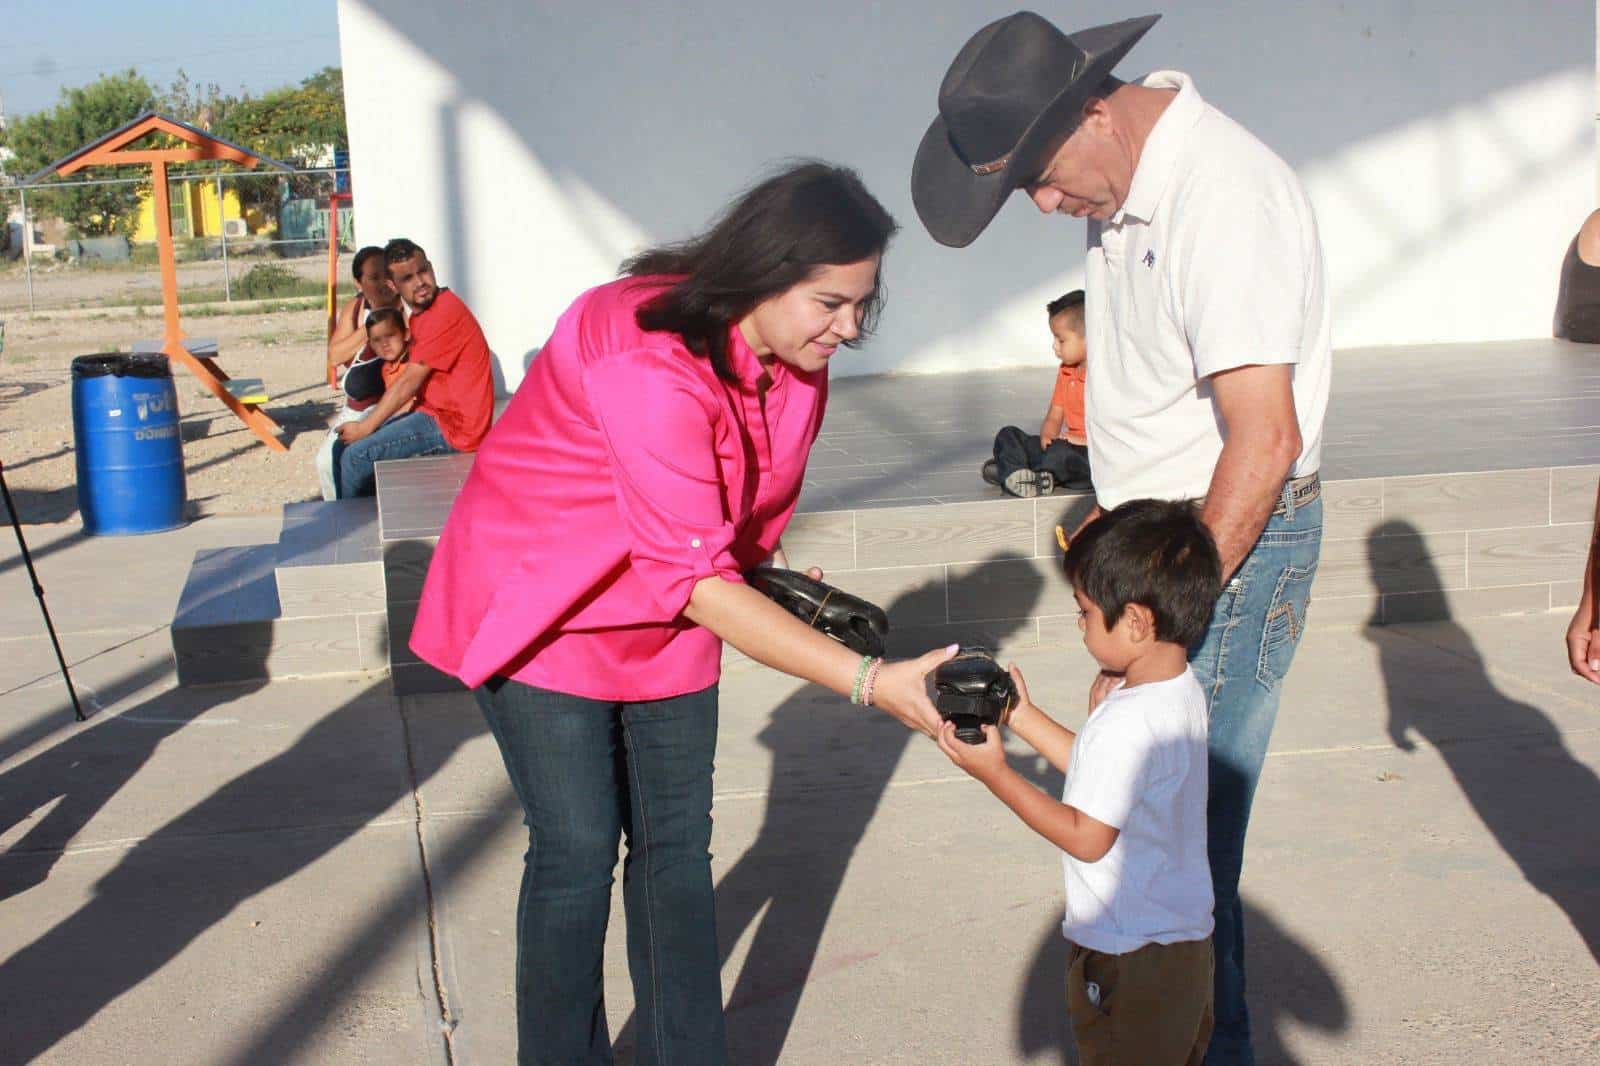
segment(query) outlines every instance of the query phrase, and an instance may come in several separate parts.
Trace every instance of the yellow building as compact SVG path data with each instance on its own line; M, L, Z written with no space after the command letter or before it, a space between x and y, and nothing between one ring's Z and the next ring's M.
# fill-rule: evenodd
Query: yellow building
M214 180L172 181L169 186L173 233L175 237L220 237L224 220L244 219L246 232L253 234L264 228L265 220L257 210L243 211L236 191L224 184L221 210L218 203L217 185ZM138 219L132 240L136 242L154 242L156 235L153 192L141 193Z

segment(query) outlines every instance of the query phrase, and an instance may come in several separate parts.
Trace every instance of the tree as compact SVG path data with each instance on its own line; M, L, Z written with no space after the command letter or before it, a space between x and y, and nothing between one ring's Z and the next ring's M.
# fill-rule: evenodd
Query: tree
M183 68L179 68L177 76L158 100L158 110L168 116L208 132L226 123L228 114L241 102L239 97L224 94L217 82L195 83Z
M131 69L123 73L103 76L85 86L62 90L60 101L54 108L17 119L4 132L4 142L16 156L10 168L18 178L26 177L125 124L156 106L156 93L148 81ZM137 218L142 186L130 183L65 189L30 194L30 208L38 213L59 215L85 236L130 233ZM128 178L128 172L94 166L74 176L81 178Z
M273 90L261 96L237 101L218 122L218 134L255 151L281 161L309 165L324 165L332 148L344 148L348 144L341 69L329 67L303 80L299 87Z
M328 67L306 78L295 88L286 87L232 102L216 123L215 133L257 153L298 167L329 165L333 149L348 147L341 68ZM271 213L282 199L327 195L333 182L322 176L299 175L277 181L248 180L237 183L242 204ZM287 196L281 191L287 184Z

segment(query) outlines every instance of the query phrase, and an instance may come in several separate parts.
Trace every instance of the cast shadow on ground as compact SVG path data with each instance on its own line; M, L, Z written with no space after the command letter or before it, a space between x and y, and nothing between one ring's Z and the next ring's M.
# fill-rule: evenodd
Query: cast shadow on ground
M0 903L46 880L62 848L77 835L142 766L165 739L206 709L205 701L188 701L180 708L161 698L143 703L124 716L101 716L100 709L171 674L171 662L164 659L138 668L108 684L94 688L79 681L76 688L89 722L77 724L63 685L59 708L39 715L0 738L0 763L58 730L68 733L61 743L0 774L0 839L27 823L27 829L2 853L7 859L33 853L37 859L21 865L0 863ZM47 675L32 683L53 685L57 678Z
M1400 635L1370 619L1365 634L1379 650L1389 712L1389 735L1397 748L1415 751L1414 734L1436 749L1475 812L1528 882L1563 911L1593 957L1600 961L1600 839L1587 813L1600 808L1600 778L1566 748L1560 728L1538 708L1505 695L1496 685L1470 633L1452 620L1442 592L1438 602L1445 621L1433 624L1441 647L1461 660L1452 679L1470 692L1470 702L1441 698L1437 689L1415 676ZM1378 538L1412 538L1420 543L1422 534L1406 521L1388 521L1368 534L1373 584L1381 594L1416 589L1414 574L1402 589L1393 588L1392 567L1378 565ZM1428 570L1421 585L1426 592L1438 592L1443 585L1424 551L1414 553ZM1486 738L1473 724L1493 723L1494 735ZM1507 768L1508 747L1520 763L1514 773Z
M1349 1004L1333 975L1311 950L1281 927L1268 912L1244 902L1244 926L1247 932L1247 971L1251 977L1249 1003L1256 1060L1264 1066L1286 1066L1295 1062L1284 1041L1289 1026L1309 1027L1325 1033L1340 1033L1350 1026ZM1027 1059L1053 1052L1051 1060L1069 1066L1078 1064L1066 1010L1067 943L1059 931L1059 916L1044 933L1034 954L1017 1014L1016 1051Z
M776 708L758 740L772 751L772 770L764 820L756 838L715 886L719 947L724 961L753 924L748 954L730 986L725 974L727 1037L732 1061L755 1066L778 1063L852 857L879 808L913 733L884 713L863 716L858 708L815 686L806 686ZM1026 617L1042 594L1042 583L1034 572L1019 580L1019 558L1000 554L963 575L950 577L949 602L961 602L980 588L1006 581L1008 613ZM899 637L892 634L898 619L927 608L931 598L944 599L943 581L915 588L884 605L892 621L890 653L897 658L918 655L958 636L906 629ZM1032 623L1021 616L1015 620L975 622L959 639L996 648ZM632 1061L636 1018L630 1017L615 1040L620 1062Z
M235 776L198 803L132 845L96 883L87 902L0 964L0 987L6 988L7 1058L29 1062L91 1022L101 1009L157 972L248 901L330 854L408 795L414 786L387 683L372 684L309 727L291 747ZM171 691L89 727L0 777L7 823L28 815L67 787L66 798L0 858L0 881L7 896L28 890L49 891L48 878L72 835L147 762L164 739L216 709L255 692L262 684ZM353 940L371 954L358 958L345 951L338 974L319 974L312 984L321 992L269 1041L254 1040L262 1061L282 1061L338 1009L353 977L373 967L387 939L371 935ZM279 829L270 839L235 840L238 831ZM406 903L414 916L418 902L413 888Z
M171 964L195 941L228 920L242 905L328 855L400 803L447 761L468 733L452 734L425 759L411 759L407 726L386 680L360 686L334 710L309 724L291 745L232 777L194 805L115 853L82 905L0 963L6 1061L30 1062L89 1025L106 1006ZM226 685L167 689L135 705L66 729L57 743L0 771L0 834L26 826L18 840L0 852L0 900L28 892L75 891L49 882L75 838L179 731L254 729L276 729L274 723L233 719L224 710L264 688L267 680ZM380 927L368 922L347 942L331 969L308 980L291 1018L276 1017L255 1033L239 1035L250 1047L239 1063L287 1061L303 1050L343 1008L357 976L375 968L407 918L421 925L416 888L408 884L383 906ZM172 668L169 659L102 687L105 693L137 691ZM505 813L498 810L451 847L476 852ZM437 1007L419 989L417 1025L438 1025ZM239 675L265 674L268 641L256 641L262 661L240 665ZM103 861L86 855L82 865Z

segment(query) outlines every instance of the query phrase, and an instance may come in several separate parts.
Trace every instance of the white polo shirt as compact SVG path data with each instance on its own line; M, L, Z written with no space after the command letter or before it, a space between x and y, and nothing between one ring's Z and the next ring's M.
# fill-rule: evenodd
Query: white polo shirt
M1133 498L1190 499L1206 494L1226 433L1206 378L1243 365L1293 364L1293 392L1303 446L1290 477L1318 471L1331 368L1330 310L1317 227L1308 198L1290 167L1245 129L1203 101L1186 74L1161 70L1139 81L1143 86L1179 90L1146 140L1124 205L1110 220L1089 222L1086 270L1087 429L1097 501L1108 509Z

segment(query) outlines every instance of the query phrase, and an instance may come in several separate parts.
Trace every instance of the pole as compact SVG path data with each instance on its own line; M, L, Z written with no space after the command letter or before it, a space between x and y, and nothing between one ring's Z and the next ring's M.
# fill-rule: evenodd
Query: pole
M33 313L35 309L33 279L31 264L32 246L32 230L27 208L25 188L19 188L20 211L22 218L23 239L22 246L27 286L29 313Z
M182 339L179 325L178 292L171 221L166 161L158 159L152 163L152 172L159 260L163 282L164 328L164 347L175 349L180 348Z
M222 258L224 269L225 293L225 302L231 303L231 278L228 266L228 253L225 210L225 205L221 176L218 172L215 180L219 217L219 226L221 233Z
M39 581L24 538L19 517L4 480L3 460L0 460L0 492L11 520L22 557L35 595L38 601L73 707L76 721L82 722L86 719L71 679L65 659L45 601L43 588Z

